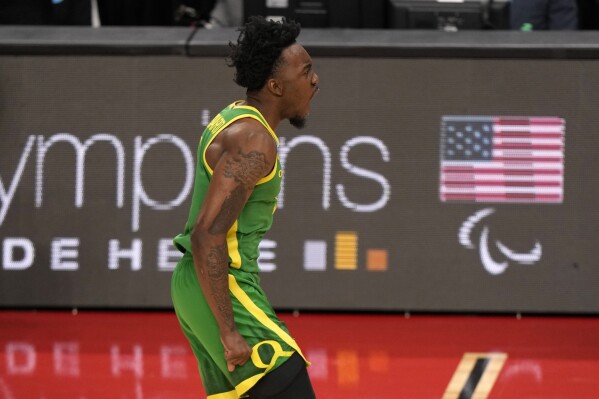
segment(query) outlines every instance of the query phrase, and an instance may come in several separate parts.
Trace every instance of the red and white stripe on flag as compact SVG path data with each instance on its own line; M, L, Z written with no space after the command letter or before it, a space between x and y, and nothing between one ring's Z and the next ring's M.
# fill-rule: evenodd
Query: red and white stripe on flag
M444 116L442 120L441 133L440 194L441 201L549 203L563 203L565 120L557 117L504 117L482 116Z

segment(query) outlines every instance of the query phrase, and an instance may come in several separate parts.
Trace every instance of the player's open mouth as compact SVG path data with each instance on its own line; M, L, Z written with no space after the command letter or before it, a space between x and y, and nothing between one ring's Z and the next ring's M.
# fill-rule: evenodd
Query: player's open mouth
M316 86L313 92L313 93L310 98L311 99L315 96L317 92L319 92L320 89L319 86Z

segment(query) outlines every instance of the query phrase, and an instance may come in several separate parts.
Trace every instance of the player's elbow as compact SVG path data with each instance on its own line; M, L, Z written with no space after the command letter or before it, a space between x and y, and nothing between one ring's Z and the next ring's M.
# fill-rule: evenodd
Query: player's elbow
M201 248L202 243L206 242L207 239L209 226L201 219L198 219L195 223L190 235L190 239L192 247L192 251L195 252L202 249Z

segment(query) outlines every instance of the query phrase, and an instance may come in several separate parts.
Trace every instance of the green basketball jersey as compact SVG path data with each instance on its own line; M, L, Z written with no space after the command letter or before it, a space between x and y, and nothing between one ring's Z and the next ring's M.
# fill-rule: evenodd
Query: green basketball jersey
M259 255L258 246L263 236L271 227L281 182L282 172L279 161L278 156L274 167L269 175L258 181L239 217L227 233L227 241L230 267L249 272L259 272L257 261ZM190 235L202 204L206 195L213 171L207 163L205 155L208 147L220 132L232 123L243 118L254 118L264 125L278 145L279 141L275 133L261 114L256 108L245 105L241 105L242 101L236 101L219 113L210 123L203 132L198 146L196 171L193 197L188 219L183 233L178 235L174 239L175 246L183 253L187 252L191 253Z

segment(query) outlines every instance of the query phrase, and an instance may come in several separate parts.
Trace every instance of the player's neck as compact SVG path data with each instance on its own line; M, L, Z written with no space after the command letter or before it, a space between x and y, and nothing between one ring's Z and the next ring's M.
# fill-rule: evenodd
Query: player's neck
M273 104L258 93L247 93L245 103L247 105L256 108L262 115L266 120L271 128L275 131L281 120L278 114L275 110L276 108Z

